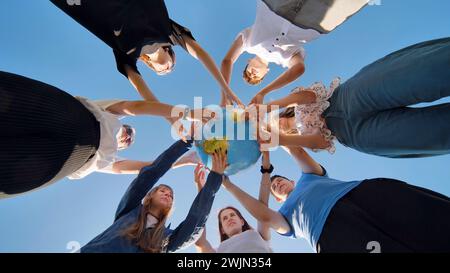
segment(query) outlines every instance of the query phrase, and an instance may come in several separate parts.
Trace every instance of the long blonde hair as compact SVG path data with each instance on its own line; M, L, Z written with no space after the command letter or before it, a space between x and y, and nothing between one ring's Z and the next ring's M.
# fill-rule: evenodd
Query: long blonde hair
M136 244L140 248L145 252L150 253L157 253L162 252L165 246L164 239L165 241L165 225L167 220L170 215L173 205L173 203L171 207L161 211L160 215L154 215L155 218L157 218L158 222L155 227L151 228L146 228L147 220L147 215L148 215L153 203L153 196L161 187L165 187L169 189L173 192L172 188L166 185L161 184L153 189L147 194L142 208L137 222L132 225L124 231L124 235L126 236Z

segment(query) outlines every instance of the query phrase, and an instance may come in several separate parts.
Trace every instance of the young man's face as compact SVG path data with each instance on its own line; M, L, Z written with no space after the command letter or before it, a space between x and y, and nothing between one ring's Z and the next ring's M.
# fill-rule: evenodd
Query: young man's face
M287 198L294 188L294 182L290 180L286 179L282 177L277 177L272 181L271 186L271 192L274 196L278 202L284 202Z

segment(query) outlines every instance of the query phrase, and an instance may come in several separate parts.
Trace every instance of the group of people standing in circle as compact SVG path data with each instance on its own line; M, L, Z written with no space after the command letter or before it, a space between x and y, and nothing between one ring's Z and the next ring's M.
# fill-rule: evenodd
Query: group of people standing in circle
M127 78L143 99L139 101L113 100L96 101L76 96L39 81L7 72L0 72L0 128L9 128L2 134L12 140L0 148L0 198L7 198L47 186L63 178L81 179L95 171L137 175L119 203L113 224L83 247L80 252L173 252L194 244L200 252L272 252L270 242L272 229L281 235L296 238L306 238L316 252L367 252L367 244L372 241L379 242L383 252L450 252L450 197L390 178L361 179L354 181L342 181L331 177L323 166L314 160L304 149L335 151L334 141L364 153L391 158L415 158L450 154L450 103L419 108L410 106L423 102L432 102L450 96L450 37L422 42L396 51L368 65L343 83L336 77L329 86L317 82L308 87L297 87L286 97L264 104L265 96L297 80L305 71L305 51L302 45L330 32L367 5L367 0L346 1L342 0L307 1L283 0L257 0L255 23L237 35L219 68L189 29L171 20L163 0L107 0L83 1L81 5L73 5L64 0L50 0L53 4L113 49L118 71ZM215 150L210 171L199 163L193 173L199 191L184 221L173 230L165 225L173 207L174 194L170 185L156 184L171 168L198 162L192 157L183 160L183 156L192 146L192 137L177 141L153 161L138 161L120 158L117 151L127 148L134 142L137 130L119 120L125 116L149 115L162 116L173 126L181 119L199 117L204 109L188 109L160 102L142 77L136 65L139 59L158 75L170 73L176 65L176 56L173 47L178 45L201 62L220 87L221 106L236 104L243 107L243 103L229 86L234 62L245 52L255 55L248 63L242 74L244 80L253 85L260 84L269 71L269 64L274 63L285 68L284 72L257 92L248 107L282 108L278 124L272 124L271 128L277 128L279 143L295 161L301 175L297 182L282 175L274 175L269 152L263 151L259 197L255 198L238 187L224 173L227 166L227 150ZM224 186L258 222L257 229L251 227L240 211L233 207L224 207L218 214L221 244L215 248L208 242L205 224L220 186ZM278 212L268 207L270 195L283 204ZM180 112L180 117L173 117L172 112Z

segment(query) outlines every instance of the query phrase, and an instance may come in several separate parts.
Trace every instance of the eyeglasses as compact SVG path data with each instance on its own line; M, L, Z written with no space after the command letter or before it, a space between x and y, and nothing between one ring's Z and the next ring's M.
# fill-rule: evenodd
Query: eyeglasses
M122 128L122 130L125 130L126 135L127 135L125 140L126 146L121 148L122 149L124 149L130 146L134 143L135 137L136 132L135 129L128 125L123 125ZM122 132L123 134L123 131Z

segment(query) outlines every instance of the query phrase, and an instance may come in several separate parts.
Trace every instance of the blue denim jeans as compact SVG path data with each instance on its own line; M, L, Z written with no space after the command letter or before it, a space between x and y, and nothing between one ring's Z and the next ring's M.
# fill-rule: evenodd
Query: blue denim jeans
M422 157L446 154L450 153L450 103L419 108L410 106L425 102L432 102L450 95L450 38L444 38L420 43L395 52L367 66L336 89L330 100L331 105L323 114L328 127L342 144L365 153L394 158Z

